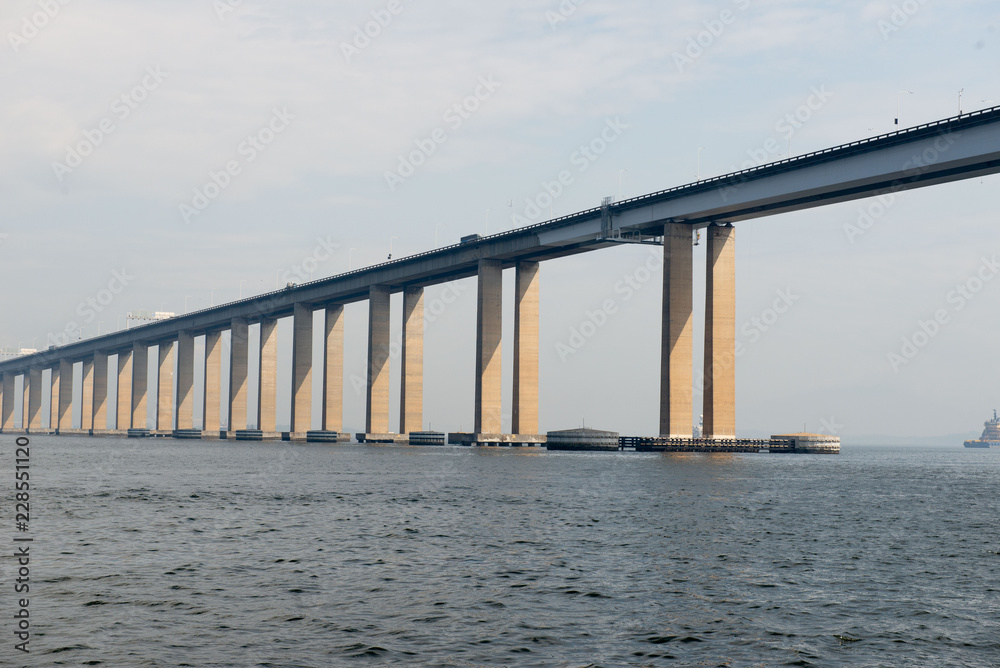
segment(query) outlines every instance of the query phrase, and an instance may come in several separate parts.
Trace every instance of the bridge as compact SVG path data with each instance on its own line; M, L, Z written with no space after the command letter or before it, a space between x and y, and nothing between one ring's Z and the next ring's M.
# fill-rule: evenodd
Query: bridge
M664 261L661 358L660 437L671 439L691 438L693 415L693 237L696 231L706 231L708 260L705 317L704 396L704 437L719 442L735 440L735 222L1000 173L1000 106L617 202L606 199L601 206L546 222L480 238L127 330L0 362L0 428L4 432L106 433L112 410L117 432L145 433L150 402L157 407L155 434L182 437L227 437L222 418L237 438L276 438L278 356L276 326L278 318L293 317L291 420L289 439L308 439L312 423L312 373L322 373L321 436L327 440L342 433L344 305L367 300L369 305L365 434L357 435L362 442L390 442L423 429L423 295L425 287L474 275L478 281L474 433L463 436L468 443L538 443L538 365L541 262L627 243L662 244ZM514 355L511 434L501 434L501 277L504 269L515 270ZM403 294L402 355L399 436L389 432L390 294ZM195 337L205 339L203 430L194 430ZM74 365L83 362L80 430L72 427ZM222 397L222 332L231 331L229 397ZM313 320L324 317L323 359L313 360ZM15 379L23 376L22 429L14 429ZM248 373L252 359L259 369L258 396L249 397ZM146 387L151 348L156 348L157 387ZM260 349L249 351L249 325L260 324ZM42 425L42 393L51 393L50 424ZM108 382L117 382L117 406L109 406ZM174 430L174 349L177 353L176 426ZM117 377L109 380L108 361L117 357ZM44 369L51 370L49 385L42 387Z

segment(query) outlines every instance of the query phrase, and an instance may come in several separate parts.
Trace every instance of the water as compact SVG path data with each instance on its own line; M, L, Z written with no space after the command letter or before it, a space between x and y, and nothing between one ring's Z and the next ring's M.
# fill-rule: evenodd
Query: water
M450 448L336 447L32 437L32 655L13 652L11 597L5 593L0 652L2 665L207 666L345 666L395 664L429 666L1000 666L1000 450L847 448L841 456L600 454ZM2 483L9 499L14 439L4 436ZM15 577L8 557L3 560L3 591Z

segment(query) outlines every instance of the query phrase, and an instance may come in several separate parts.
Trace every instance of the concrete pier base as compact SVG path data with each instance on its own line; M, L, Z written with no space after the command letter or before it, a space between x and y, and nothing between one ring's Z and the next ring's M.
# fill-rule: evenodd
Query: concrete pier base
M149 429L141 428L132 428L128 429L126 433L128 438L147 438L152 435Z
M402 434L382 433L359 433L354 436L358 443L367 444L407 444L408 442L406 435Z
M449 433L448 438L449 444L455 445L472 446L476 445L485 446L540 446L546 444L546 435L504 434L492 433Z
M446 433L436 432L412 432L407 435L408 439L409 445L414 446L442 446L446 445L447 437Z
M585 428L566 430L548 432L546 446L548 450L565 451L616 451L620 450L619 433Z
M310 431L306 433L306 441L312 443L350 443L352 439L350 434L346 433L327 431Z
M202 430L192 429L178 429L173 431L172 437L176 439L189 440L200 440L202 437Z

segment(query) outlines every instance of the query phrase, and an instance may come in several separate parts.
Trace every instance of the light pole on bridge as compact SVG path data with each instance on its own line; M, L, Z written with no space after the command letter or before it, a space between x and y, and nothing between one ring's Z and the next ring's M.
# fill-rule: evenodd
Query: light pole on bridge
M914 91L897 91L897 105L895 123L897 127L899 126L900 116L900 96L903 94L914 94Z

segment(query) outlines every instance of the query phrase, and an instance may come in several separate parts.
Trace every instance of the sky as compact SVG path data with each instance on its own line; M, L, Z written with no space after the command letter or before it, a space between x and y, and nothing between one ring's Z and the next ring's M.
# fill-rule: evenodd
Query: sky
M891 131L923 123L1000 104L1000 5L985 0L652 2L639 0L515 0L499 3L383 1L345 2L222 0L6 0L0 29L0 348L28 348L117 330L131 310L186 312L308 280L453 243L465 234L495 232L596 206L604 196L629 197ZM859 438L869 435L928 436L974 432L1000 402L995 336L1000 329L998 176L737 223L737 430L743 436L806 430ZM541 269L540 430L591 426L636 436L657 433L662 268L648 248L620 247L544 263ZM473 419L475 279L427 289L426 304L439 303L425 333L425 427L469 431ZM367 309L363 302L346 308L345 427L362 430ZM509 425L514 276L505 274L504 411ZM696 361L701 359L705 244L696 250ZM579 151L611 124L618 134L603 153L581 160ZM564 169L574 178L552 201L540 196ZM393 416L398 415L398 357L393 360ZM393 298L393 326L398 333L402 302ZM286 321L279 330L284 351L291 338ZM611 299L614 313L598 312Z

